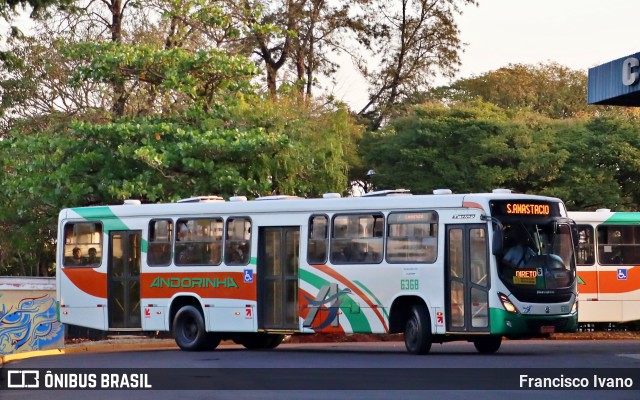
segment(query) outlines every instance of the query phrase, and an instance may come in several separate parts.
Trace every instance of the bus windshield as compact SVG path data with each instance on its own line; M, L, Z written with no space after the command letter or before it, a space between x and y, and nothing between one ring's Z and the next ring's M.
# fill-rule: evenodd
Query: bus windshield
M542 224L522 221L506 223L503 226L503 250L498 256L499 274L502 281L514 292L535 290L539 294L555 294L557 289L566 289L572 286L575 276L575 266L571 233L571 228L568 223L561 223L553 219Z

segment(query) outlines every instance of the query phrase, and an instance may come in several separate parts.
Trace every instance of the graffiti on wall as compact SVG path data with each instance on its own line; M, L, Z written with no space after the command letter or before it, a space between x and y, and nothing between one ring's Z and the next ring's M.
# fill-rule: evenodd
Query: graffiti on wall
M39 291L3 291L0 295L0 354L5 355L14 353L58 348L64 346L64 333L62 325L57 319L55 296L50 293Z

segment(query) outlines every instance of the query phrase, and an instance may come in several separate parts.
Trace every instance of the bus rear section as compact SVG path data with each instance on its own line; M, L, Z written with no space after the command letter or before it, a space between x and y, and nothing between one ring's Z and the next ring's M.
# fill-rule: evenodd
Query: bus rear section
M403 333L408 352L425 355L433 344L459 340L471 341L481 353L497 352L503 337L525 338L575 330L577 318L572 228L559 199L503 193L413 196L404 195L357 198L299 199L279 196L277 201L226 201L75 208L61 211L59 222L57 273L61 322L108 331L171 331L183 350L212 350L225 338L251 349L277 348L285 335L358 333L373 334ZM527 237L535 254L517 269L503 261L511 242Z
M594 212L569 212L570 217L575 220L578 228L578 242L575 248L579 280L580 308L579 322L584 329L611 330L634 328L640 320L640 212L613 212L608 209L601 209Z

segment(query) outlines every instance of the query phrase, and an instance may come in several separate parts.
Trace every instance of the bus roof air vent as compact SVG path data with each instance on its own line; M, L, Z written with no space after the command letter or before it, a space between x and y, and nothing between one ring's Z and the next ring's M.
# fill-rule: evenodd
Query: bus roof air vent
M208 195L210 196L197 196L189 198L183 199L176 201L179 203L188 203L209 202L224 202L224 200L222 197L218 196Z
M383 190L365 193L361 196L364 197L373 197L394 196L410 196L412 195L409 189L393 189L391 190Z
M433 194L436 195L447 195L452 194L452 191L449 189L435 189L434 191L433 189Z
M127 199L122 203L125 205L141 205L141 201L136 199Z
M341 194L339 193L324 193L322 197L325 199L330 199L341 198Z
M294 200L305 199L302 197L286 195L268 195L270 196L265 196L256 198L255 200L261 200L259 201L266 200Z
M245 196L231 196L229 199L229 201L234 202L245 202L247 201L247 197Z
M600 208L602 209L597 209L596 212L611 212L611 209L605 208Z
M504 188L497 188L492 190L492 193L498 194L500 193L504 194L508 194L512 193L512 190Z

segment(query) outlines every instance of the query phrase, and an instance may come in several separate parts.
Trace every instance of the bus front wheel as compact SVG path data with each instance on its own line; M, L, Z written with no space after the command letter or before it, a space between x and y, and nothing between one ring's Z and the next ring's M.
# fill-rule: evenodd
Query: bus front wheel
M426 354L430 351L432 343L431 323L428 311L426 307L421 305L416 305L411 308L410 313L405 326L404 337L406 349L410 353L419 355Z
M173 329L176 343L181 349L186 351L211 350L215 349L222 339L216 334L206 332L205 327L204 319L200 311L195 306L184 306L175 314L173 325Z

